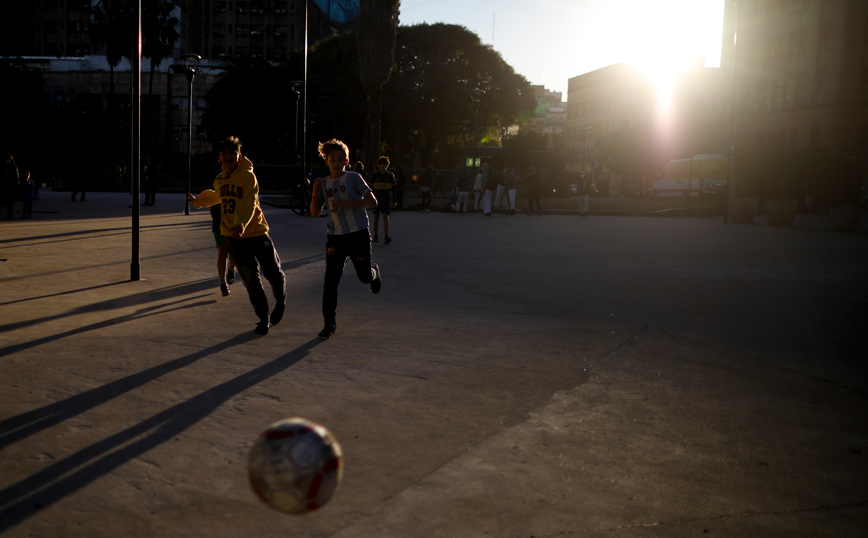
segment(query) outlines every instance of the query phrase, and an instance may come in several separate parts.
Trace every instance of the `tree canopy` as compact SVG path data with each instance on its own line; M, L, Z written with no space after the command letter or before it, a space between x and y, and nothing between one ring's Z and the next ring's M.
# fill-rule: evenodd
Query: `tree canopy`
M471 91L477 88L485 91L479 102L478 137L482 142L503 127L532 112L536 104L531 86L525 78L517 74L492 47L482 44L478 36L462 26L438 23L399 27L396 50L396 67L385 86L384 103L385 138L400 152L408 151L407 145L420 145L414 148L422 154L423 164L433 163L446 144L462 140L462 120L475 121L476 108Z

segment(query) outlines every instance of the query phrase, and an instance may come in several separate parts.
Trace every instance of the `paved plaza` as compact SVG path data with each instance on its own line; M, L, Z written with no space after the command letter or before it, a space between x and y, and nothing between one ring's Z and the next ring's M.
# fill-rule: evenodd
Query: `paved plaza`
M253 334L256 318L239 281L225 299L218 292L210 215L203 209L184 216L182 195L158 195L156 206L140 208L141 281L129 281L133 256L129 195L89 192L87 202L69 202L69 193L45 192L34 205L33 220L0 221L0 534L9 538L470 537L867 537L868 516L868 214L855 233L833 233L827 217L799 215L793 228L724 223L720 217L582 216L566 214L524 216L399 212L392 215L391 245L374 244L374 259L383 269L383 291L374 296L349 267L341 282L336 336L319 341L326 222L276 207L264 207L287 278L288 310L266 337ZM257 435L273 421L298 415L329 427L343 447L345 468L342 485L327 506L305 517L283 515L259 502L247 483L246 456Z

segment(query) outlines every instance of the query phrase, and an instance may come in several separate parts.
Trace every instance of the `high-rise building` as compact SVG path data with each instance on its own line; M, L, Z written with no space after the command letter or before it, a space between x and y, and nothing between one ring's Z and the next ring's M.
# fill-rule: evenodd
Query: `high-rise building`
M868 157L868 3L857 0L726 0L721 69L734 112L733 123L733 142L743 149L766 152L800 148L812 148Z

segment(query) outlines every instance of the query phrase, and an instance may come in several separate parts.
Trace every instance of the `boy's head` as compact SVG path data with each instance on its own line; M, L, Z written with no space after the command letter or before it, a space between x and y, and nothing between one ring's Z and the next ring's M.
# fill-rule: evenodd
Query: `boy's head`
M331 175L336 178L341 174L348 163L349 147L343 142L336 139L332 139L325 142L320 142L318 146L319 155L324 159L329 168Z
M389 166L390 165L390 161L388 157L386 156L382 156L378 158L377 163L380 172L384 172Z
M237 137L231 136L217 143L216 147L218 154L218 161L225 172L231 172L238 164L241 158L241 142Z
M233 136L230 136L217 143L216 149L219 154L225 149L227 149L233 152L240 152L241 150L242 144L238 138Z

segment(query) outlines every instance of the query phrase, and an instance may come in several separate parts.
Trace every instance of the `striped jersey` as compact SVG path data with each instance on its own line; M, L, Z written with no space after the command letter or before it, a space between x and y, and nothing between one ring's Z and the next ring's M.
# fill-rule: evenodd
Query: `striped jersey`
M343 235L367 229L369 224L367 210L355 207L346 207L337 211L335 201L346 200L361 200L372 190L359 173L353 172L345 172L341 177L334 179L329 176L321 178L321 184L322 194L327 201L330 212L328 224L328 235Z

